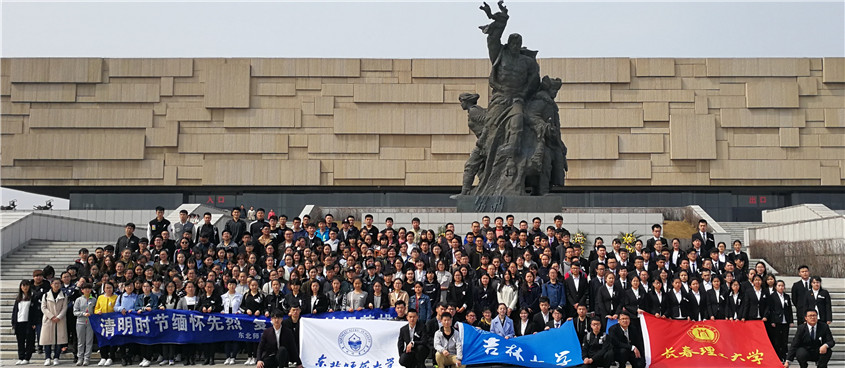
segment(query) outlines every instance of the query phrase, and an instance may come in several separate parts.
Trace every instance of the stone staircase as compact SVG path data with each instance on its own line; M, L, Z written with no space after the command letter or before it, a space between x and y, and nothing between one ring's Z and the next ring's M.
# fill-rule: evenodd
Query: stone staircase
M31 272L35 269L40 269L49 264L53 265L57 270L62 269L76 259L79 248L85 247L92 251L97 247L105 244L92 242L76 242L70 243L37 241L33 242L4 258L0 270L0 365L12 365L17 358L16 351L16 341L11 328L11 313L19 281L24 278L31 279ZM845 337L845 280L826 278L825 283L825 288L830 291L833 305L834 321L831 325L831 329L838 344L843 344L834 348L833 356L829 366L833 368L845 368ZM67 355L62 357L62 365L69 366L72 361L71 356ZM43 356L34 356L30 364L39 364L43 360ZM789 286L798 278L792 277L783 277ZM794 334L795 328L791 328L790 335ZM94 359L100 359L95 352Z
M0 262L0 279L5 280L20 280L24 278L31 279L32 271L36 269L42 269L48 264L53 266L56 270L57 276L78 257L78 251L82 248L88 248L89 252L93 253L95 248L107 245L103 242L61 242L32 240L28 245L22 247L3 258Z
M755 222L722 222L718 223L730 234L730 243L728 243L728 249L730 252L733 240L738 239L742 241L744 246L747 246L744 232L748 227L759 226L763 223Z

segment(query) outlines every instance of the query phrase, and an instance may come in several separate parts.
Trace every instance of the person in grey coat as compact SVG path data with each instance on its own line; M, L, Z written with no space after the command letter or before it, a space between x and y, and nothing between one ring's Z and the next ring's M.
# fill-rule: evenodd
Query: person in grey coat
M89 283L84 283L81 288L82 296L76 299L73 306L73 313L76 318L76 328L78 344L77 350L78 358L77 366L88 366L90 362L90 357L92 352L94 337L94 332L89 321L90 314L93 314L96 304L96 299L91 296L93 286Z
M457 328L452 326L452 315L447 312L440 315L442 327L435 332L433 340L433 347L435 351L435 361L439 367L454 366L457 368L461 368L462 352L462 340L461 333Z

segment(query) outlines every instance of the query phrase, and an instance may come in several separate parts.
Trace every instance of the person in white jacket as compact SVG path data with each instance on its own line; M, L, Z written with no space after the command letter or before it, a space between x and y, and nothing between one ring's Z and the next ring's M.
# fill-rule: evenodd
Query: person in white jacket
M238 282L234 279L230 279L227 283L228 292L221 296L223 308L221 313L226 314L235 314L239 313L239 309L243 298L243 295L237 291ZM224 348L226 359L223 365L233 365L240 346L239 342L235 341L228 341L224 343Z

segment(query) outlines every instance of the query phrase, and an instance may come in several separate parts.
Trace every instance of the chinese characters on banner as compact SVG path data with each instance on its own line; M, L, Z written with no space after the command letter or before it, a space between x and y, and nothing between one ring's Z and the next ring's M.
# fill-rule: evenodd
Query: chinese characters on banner
M195 311L177 310L155 310L150 312L129 314L112 313L93 315L89 318L94 331L99 335L98 342L100 346L119 345L134 343L147 345L154 344L168 344L205 343L225 341L235 341L258 342L265 329L271 326L270 319L253 317L242 314L203 314ZM358 312L342 312L324 313L308 317L320 319L361 319L365 320L390 319L396 317L395 310L366 310Z
M538 368L566 367L579 365L583 363L581 356L581 348L572 321L567 321L560 328L544 331L536 334L506 339L498 335L477 329L463 323L459 324L463 337L463 357L462 364L468 365L477 364L507 364Z
M306 342L300 348L300 357L304 367L313 368L400 368L397 346L399 331L407 322L359 319L355 320L347 320L342 323L324 319L312 319L302 318L300 328L300 341Z
M654 368L730 366L731 367L767 367L776 368L782 365L771 344L762 321L739 321L717 320L696 322L692 321L663 319L644 313L641 317L647 364Z

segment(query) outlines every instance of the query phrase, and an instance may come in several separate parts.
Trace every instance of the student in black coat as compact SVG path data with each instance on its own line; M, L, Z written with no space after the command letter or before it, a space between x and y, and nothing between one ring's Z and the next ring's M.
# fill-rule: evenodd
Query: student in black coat
M689 301L689 315L692 320L697 321L701 321L710 319L707 295L704 292L701 287L701 283L699 279L692 279L690 282L690 292L688 293Z
M585 336L590 330L590 323L591 318L587 314L587 305L579 305L578 309L577 314L574 318L570 318L576 331L579 341L583 341Z
M647 293L641 284L640 278L637 276L633 276L630 282L630 286L624 293L623 302L624 310L633 315L638 315L639 311L648 311L648 300Z
M585 274L581 270L580 264L576 262L570 265L570 272L569 277L566 277L564 281L564 290L566 297L569 317L575 317L577 314L577 305L586 305L587 303L589 292L589 285Z
M619 317L619 323L609 328L608 334L614 358L619 367L625 367L629 361L633 368L641 368L645 367L645 361L641 351L635 346L639 344L637 340L639 337L630 328L631 316L626 313L622 313Z
M805 265L800 265L798 271L798 273L801 278L792 285L791 294L796 310L796 320L799 321L803 319L806 308L805 304L807 299L807 296L812 289L809 267Z
M582 358L584 361L584 367L588 368L597 367L610 367L613 361L613 352L607 337L602 329L602 323L601 319L597 317L593 317L590 321L590 331L581 339L582 353Z
M829 327L824 323L818 323L818 313L814 310L808 308L805 318L805 323L798 327L789 349L784 367L788 368L789 362L797 359L801 368L807 368L807 361L815 361L817 367L825 368L832 355L832 347L836 346Z
M653 279L652 284L652 288L647 295L647 312L661 318L665 314L667 299L666 293L663 292L663 282L659 279Z
M745 320L746 311L745 302L745 296L740 291L741 289L739 281L733 280L730 285L730 292L727 297L725 312L726 319L733 320Z
M222 298L216 291L214 283L210 282L205 282L205 292L200 295L198 302L200 312L205 313L220 313L223 309ZM216 352L217 344L211 343L205 345L205 365L214 365L214 356Z
M390 307L389 294L384 292L383 288L382 283L378 283L373 285L373 292L367 294L367 297L365 303L368 309L379 309L386 310Z
M815 310L818 314L818 320L829 325L832 321L833 314L832 313L832 301L829 292L821 287L821 278L815 275L812 279L811 285L812 289L808 293L805 300L805 306L806 310Z
M768 296L766 292L762 287L762 278L758 275L754 275L752 281L752 287L744 291L745 302L746 320L763 320L764 322L768 319L766 317L768 305Z
M706 292L709 311L708 313L711 319L726 319L726 312L728 291L727 287L723 287L721 278L715 276L712 281L712 288Z
M521 308L519 312L520 318L514 322L514 326L515 336L519 336L530 335L535 333L541 331L533 321L529 318L530 314L526 308Z
M302 303L303 301L302 310L307 314L317 314L327 312L329 304L329 299L321 291L321 283L317 282L311 282L309 285L310 291L308 295L303 298Z
M283 326L283 319L284 313L280 310L274 311L271 319L272 327L266 329L263 333L257 348L257 360L256 368L286 368L292 362L297 364L297 368L302 368L302 363L299 356L299 350L293 332L289 329ZM279 337L277 341L277 331Z
M400 357L399 364L407 368L425 368L425 361L429 354L429 349L427 345L427 335L425 327L417 323L419 318L417 311L411 308L407 313L408 324L400 328L400 332L397 344L398 351Z
M672 281L672 287L666 295L666 302L665 306L666 308L664 313L666 317L674 319L690 319L690 302L688 293L684 291L681 280L675 277Z
M775 289L777 291L768 298L769 303L766 327L768 335L777 354L781 361L785 360L788 347L788 339L789 329L793 323L793 316L792 312L793 306L789 296L785 292L785 284L783 280L778 280Z
M300 330L301 308L300 306L293 306L289 309L288 314L289 318L285 319L282 323L284 327L285 327L293 332L294 340L297 346L300 346Z
M596 313L600 318L607 319L614 319L618 318L619 313L622 309L624 303L622 290L616 284L616 276L612 273L607 273L605 276L605 285L596 291L597 298L596 305Z

